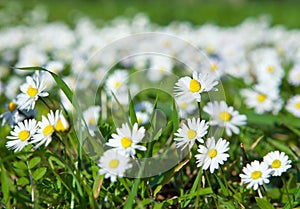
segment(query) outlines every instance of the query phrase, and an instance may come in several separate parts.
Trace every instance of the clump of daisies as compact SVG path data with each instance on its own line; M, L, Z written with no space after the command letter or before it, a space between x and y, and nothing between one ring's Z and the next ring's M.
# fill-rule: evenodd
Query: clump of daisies
M269 178L272 176L280 176L290 168L291 168L291 160L289 160L287 155L283 152L275 151L273 151L264 156L262 162L260 162L256 160L250 163L249 163L242 169L243 173L240 174L242 184L247 184L247 188L252 188L256 190L261 186L264 184L268 184L270 182Z

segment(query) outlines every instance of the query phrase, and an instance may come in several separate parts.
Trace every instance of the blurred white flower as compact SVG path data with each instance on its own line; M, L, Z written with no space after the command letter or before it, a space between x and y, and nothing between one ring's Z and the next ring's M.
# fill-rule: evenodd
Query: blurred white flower
M228 136L232 136L232 132L238 135L239 131L238 125L239 126L241 126L246 124L246 119L247 119L245 115L240 115L238 111L234 110L233 106L228 106L225 101L213 101L215 102L210 102L203 108L204 112L208 113L210 115L211 119L209 123L210 125L224 127Z
M296 95L292 97L288 100L285 108L291 113L295 116L299 118L300 118L300 95Z
M288 81L291 85L295 86L299 86L300 84L300 64L296 63L298 64L295 64L291 70L289 72L288 77Z
M117 177L122 178L127 170L133 166L128 162L130 161L129 157L122 154L115 150L110 149L110 150L105 151L99 161L98 167L99 166L100 167L99 174L101 175L105 174L105 178L110 178L110 182L115 182L117 178Z
M85 121L90 134L93 136L96 134L94 132L98 130L98 122L100 115L100 110L101 110L100 106L91 106L83 112L83 117Z
M20 121L22 121L24 119L24 115L20 114L18 110L18 106L15 100L14 100L5 105L6 106L7 112L5 112L0 115L0 119L2 119L2 126L6 123L7 123L12 127Z

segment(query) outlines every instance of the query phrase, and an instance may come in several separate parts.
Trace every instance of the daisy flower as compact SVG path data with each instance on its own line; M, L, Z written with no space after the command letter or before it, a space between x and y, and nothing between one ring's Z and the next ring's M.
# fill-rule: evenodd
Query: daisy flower
M244 173L240 174L241 180L243 184L248 184L247 187L248 188L254 187L252 188L255 190L257 190L260 184L261 185L264 183L269 183L269 178L272 171L269 167L267 163L263 162L260 163L260 162L256 160L252 162L250 163L252 164L247 164L246 167L243 168L243 172Z
M21 151L24 147L30 143L30 141L35 133L36 133L37 127L37 123L35 119L28 119L30 120L25 120L22 122L18 122L16 126L14 127L13 131L10 132L11 136L7 136L7 139L10 139L10 141L7 141L6 146L8 149L12 149L14 152Z
M65 117L64 116L61 111L57 110L56 109L55 116L55 117L57 121L56 120L55 130L58 132L64 132L68 130L69 128L69 124Z
M211 122L210 120L210 125L224 127L228 136L232 136L232 132L236 134L240 133L239 132L239 128L237 126L245 125L246 123L246 116L244 115L240 115L232 106L228 106L224 101L217 102L219 101L215 101L213 102L209 102L203 109L205 112L209 114L212 118Z
M94 132L98 130L98 126L97 126L100 115L100 106L91 106L83 112L83 117L86 123L88 129L91 135L94 136Z
M118 91L122 91L123 88L127 89L127 84L128 72L124 70L117 70L111 75L110 75L106 82L106 87L108 94L114 93L115 95L117 92Z
M281 174L285 172L290 168L291 168L291 160L288 160L288 156L283 152L275 151L267 154L263 159L265 163L267 163L272 170L273 171L272 176L281 176Z
M99 174L101 175L105 174L105 178L110 178L111 182L115 182L117 177L118 177L122 178L127 169L131 168L132 166L129 162L129 157L124 155L120 153L116 150L111 149L106 151L105 151L102 157L100 158L98 166L100 167Z
M298 117L300 117L300 95L296 95L289 99L287 103L285 108L291 113L295 116Z
M176 96L187 95L193 98L198 102L202 101L201 100L201 93L203 92L207 92L212 90L216 90L218 89L214 88L218 83L213 77L208 75L209 74L201 75L194 71L193 74L192 78L188 76L179 79L177 83L175 85L175 94Z
M56 114L55 115L51 109L50 113L47 114L47 117L43 116L42 117L42 121L38 122L38 128L37 132L33 137L33 141L32 139L31 143L39 143L34 147L37 148L39 147L44 144L46 145L44 146L48 146L52 139L52 136L55 131L55 130L57 119L55 116Z
M245 102L248 107L250 108L254 108L255 112L258 114L262 114L266 112L271 112L271 111L275 114L279 113L278 112L282 107L283 101L279 98L278 88L274 86L268 86L265 81L265 83L263 84L259 84L254 86L254 89L243 89L241 92L242 96L245 98Z
M178 97L176 97L176 102L178 106L178 113L181 118L185 118L189 115L192 115L197 109L197 105L195 103L194 99L190 97L187 95L182 95Z
M294 86L299 86L300 84L300 63L297 63L289 72L288 76L288 80L289 84L293 85Z
M138 124L144 124L148 123L150 118L149 117L147 113L143 112L136 112L136 116Z
M199 167L203 166L202 169L204 170L208 170L206 169L210 168L210 172L213 173L215 169L219 169L219 164L222 166L229 156L230 155L226 153L229 149L229 143L228 141L221 138L216 143L214 137L210 137L212 138L208 138L206 142L206 146L202 145L199 145L198 153L200 153L194 156L197 160L197 164L198 163L197 167Z
M2 126L6 123L10 124L10 125L12 128L15 124L24 119L24 116L20 114L17 108L19 107L14 99L13 101L9 102L6 106L7 111L0 115L0 119L2 119Z
M145 151L146 147L140 145L136 145L142 140L145 135L145 131L144 127L140 127L138 130L138 125L139 124L135 123L131 131L127 123L123 124L121 128L117 128L117 134L112 134L112 139L111 139L105 144L113 148L128 156L134 156L136 152L136 148L138 150Z
M200 121L200 118L194 119L196 118L192 118L187 120L187 125L185 124L181 125L183 126L177 130L177 133L173 134L177 137L174 139L176 142L176 146L177 148L182 147L182 151L188 144L190 149L194 144L196 139L199 143L204 143L203 138L207 133L208 126L205 120Z
M46 83L45 79L43 79L41 74L37 71L36 71L34 75L32 77L28 76L26 78L26 83L21 85L20 88L21 92L17 97L17 104L19 105L19 109L23 110L23 109L27 110L34 109L35 103L38 99L40 97L44 97L48 96L48 93L44 91L46 87Z

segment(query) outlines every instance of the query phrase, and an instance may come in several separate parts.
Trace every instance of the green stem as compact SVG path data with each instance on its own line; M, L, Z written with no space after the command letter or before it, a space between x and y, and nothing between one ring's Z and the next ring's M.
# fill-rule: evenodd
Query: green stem
M287 194L288 200L290 207L291 208L293 208L291 200L288 189L286 181L284 177L282 175L282 179L284 186L285 189Z
M201 109L200 102L197 103L198 107L199 118L201 119Z
M204 171L206 179L210 188L212 189L211 183L207 173L207 171ZM219 208L218 205L217 201L214 195L213 198L213 199L217 209Z

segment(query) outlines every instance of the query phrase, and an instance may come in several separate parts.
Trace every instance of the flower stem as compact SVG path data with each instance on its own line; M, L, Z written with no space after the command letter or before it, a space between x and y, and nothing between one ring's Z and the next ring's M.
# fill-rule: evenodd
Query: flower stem
M284 177L282 175L282 179L284 186L285 189L287 194L288 200L290 207L291 208L293 208L291 200L288 189L287 184L287 183Z
M198 108L199 117L201 120L201 109L200 102L197 102Z
M210 180L208 176L207 171L204 171L206 179L210 188L212 189L212 186ZM213 199L217 209L219 208L218 205L217 201L214 195L213 198Z

